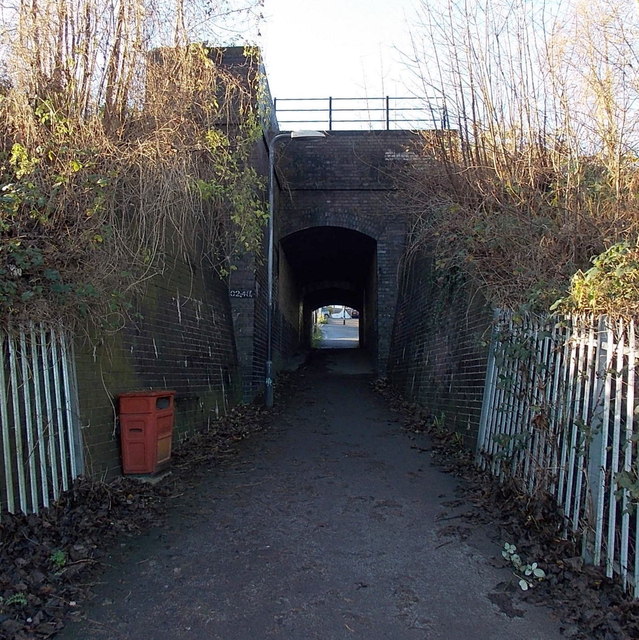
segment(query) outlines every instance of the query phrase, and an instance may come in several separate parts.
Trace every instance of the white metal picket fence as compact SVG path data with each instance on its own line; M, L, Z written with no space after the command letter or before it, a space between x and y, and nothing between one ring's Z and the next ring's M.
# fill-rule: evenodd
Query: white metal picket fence
M12 513L20 512L29 513L46 507L64 491L70 488L72 482L82 471L82 449L79 436L75 372L72 346L66 333L55 328L31 325L25 329L11 333L0 333L0 441L3 469L0 478L0 506Z
M612 321L606 318L572 317L560 321L500 313L496 319L489 359L478 443L478 462L503 480L508 475L515 477L530 494L542 489L554 495L566 518L566 535L574 531L582 534L584 558L596 565L603 565L608 576L619 575L625 587L639 597L639 476L638 431L636 423L638 408L634 405L638 397L636 368L638 353L634 321Z

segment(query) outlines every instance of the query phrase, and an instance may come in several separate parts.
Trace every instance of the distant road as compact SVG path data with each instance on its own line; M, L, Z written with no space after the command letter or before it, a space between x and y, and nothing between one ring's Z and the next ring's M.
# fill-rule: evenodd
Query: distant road
M327 323L320 326L322 334L322 338L317 348L328 349L357 348L359 345L359 320L355 319L346 319L346 325L342 319L335 319L331 318Z

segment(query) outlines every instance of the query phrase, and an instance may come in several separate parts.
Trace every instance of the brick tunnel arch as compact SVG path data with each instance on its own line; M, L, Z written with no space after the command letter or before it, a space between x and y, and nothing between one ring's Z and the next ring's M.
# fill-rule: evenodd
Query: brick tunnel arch
M310 312L314 305L341 300L360 310L360 343L370 353L375 374L382 376L386 373L397 295L397 269L405 247L406 236L405 201L394 177L406 151L415 140L414 132L388 131L331 131L324 139L281 143L276 160L276 194L275 239L278 252L276 315L280 324L277 328L276 347L280 364L284 363L305 347L304 341L310 340ZM364 256L356 265L368 265L365 284L350 274L350 267L344 262L339 274L320 280L317 248L324 238L320 229L325 227L335 246L342 248L341 255L334 257L338 264L350 252L363 250ZM302 247L316 257L314 262L298 257L303 250L296 247ZM315 274L311 283L309 273Z
M344 304L360 311L360 326L359 343L364 348L375 345L377 324L375 314L377 298L377 242L374 237L347 227L325 225L310 227L290 233L280 240L280 308L291 313L297 311L299 332L296 337L298 344L305 348L310 346L313 309L333 303Z

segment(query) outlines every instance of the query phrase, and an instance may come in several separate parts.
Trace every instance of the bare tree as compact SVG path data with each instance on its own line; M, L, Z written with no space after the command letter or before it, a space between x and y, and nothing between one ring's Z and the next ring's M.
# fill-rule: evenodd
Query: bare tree
M442 91L458 137L450 136L425 136L424 153L436 158L443 168L434 178L417 171L407 178L417 214L414 236L417 245L435 237L442 239L436 249L442 263L460 265L486 287L489 297L503 304L518 304L536 296L546 302L568 286L572 273L587 266L591 257L618 240L637 237L638 223L636 196L638 129L637 44L639 40L639 7L618 0L568 3L518 0L443 0L440 4L422 1L412 34L414 73L427 93Z
M2 10L3 49L9 78L0 100L1 144L6 160L0 168L0 185L9 207L0 224L0 303L10 316L24 314L40 318L69 311L69 317L103 301L125 301L129 292L163 269L170 253L190 261L206 259L208 265L225 274L238 247L257 248L262 226L261 179L247 161L259 133L259 62L253 49L245 49L248 68L239 76L218 62L223 50L202 43L235 31L239 23L258 17L260 2L248 0L244 4L195 0L22 0ZM11 280L6 268L20 266L21 280Z

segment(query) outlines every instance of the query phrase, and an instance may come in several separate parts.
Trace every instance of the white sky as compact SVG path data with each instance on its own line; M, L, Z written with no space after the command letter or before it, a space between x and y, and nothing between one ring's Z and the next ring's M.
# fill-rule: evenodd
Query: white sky
M265 20L261 27L262 38L258 43L262 48L271 94L277 98L372 97L410 95L400 77L408 75L398 50L405 53L410 50L408 19L413 13L416 0L265 0L264 13Z

